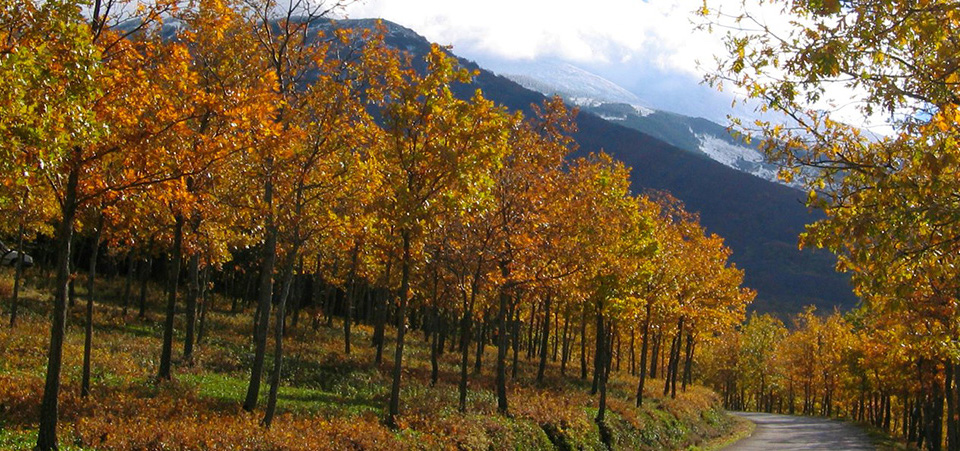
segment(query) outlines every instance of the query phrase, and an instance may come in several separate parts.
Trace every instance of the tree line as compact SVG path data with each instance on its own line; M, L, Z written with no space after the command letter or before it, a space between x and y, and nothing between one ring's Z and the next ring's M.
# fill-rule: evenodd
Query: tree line
M913 1L889 0L757 2L747 0L732 10L705 4L701 13L705 26L731 26L725 40L728 51L706 79L718 86L732 86L747 94L768 115L752 123L737 122L739 130L762 138L760 146L782 166L782 177L803 183L809 190L808 205L823 210L825 218L807 227L800 239L801 245L830 249L838 256L837 270L850 272L861 307L844 317L837 315L818 320L806 313L799 318L800 328L788 336L771 321L757 318L755 333L783 343L785 359L816 356L816 383L818 396L806 397L802 411L866 418L889 431L897 423L900 434L926 449L960 449L959 390L957 384L960 302L958 205L960 70L958 65L960 6L956 1ZM770 385L757 387L756 395L739 395L735 402L768 410L784 392ZM764 18L776 15L793 18L788 24L770 24ZM754 368L767 357L753 354ZM754 342L745 332L741 345Z
M146 314L146 287L158 262L165 264L163 333L155 379L168 380L175 374L175 319L183 311L182 364L188 364L204 336L204 320L213 290L236 295L231 311L244 310L239 298L252 300L251 365L244 410L257 410L264 376L270 381L262 425L269 427L275 414L282 369L285 326L296 324L302 310L314 313L314 326L342 317L344 353L351 353L351 328L358 319L373 324L377 364L382 360L389 324L396 332L386 424L398 424L407 334L418 329L431 344L434 382L438 377L438 357L448 347L460 353L459 408L465 412L471 350L476 346L475 371L480 372L484 346L497 347L495 389L500 412L508 413L508 365L516 377L520 349L539 361L537 380L543 380L547 358L560 359L563 373L578 350L580 378L592 371L592 391L599 394L598 423L604 419L607 379L629 357L629 371L638 375L636 403L641 404L646 381L659 376L671 395L692 380L692 362L699 342L738 323L754 292L740 287L743 273L728 263L729 250L668 194L633 195L626 168L602 153L573 159L573 114L558 98L533 107L529 117L494 104L478 90L467 99L454 95L454 88L469 83L473 74L437 45L420 59L384 45L384 28L350 30L334 26L325 18L340 3L199 0L191 2L41 1L2 0L0 7L0 137L0 207L10 220L0 226L19 243L36 240L51 258L43 266L56 281L37 449L56 449L63 341L77 278L76 243L88 243L82 395L89 395L98 262L124 273L123 313L138 299L139 316ZM10 327L16 325L16 294L10 308Z

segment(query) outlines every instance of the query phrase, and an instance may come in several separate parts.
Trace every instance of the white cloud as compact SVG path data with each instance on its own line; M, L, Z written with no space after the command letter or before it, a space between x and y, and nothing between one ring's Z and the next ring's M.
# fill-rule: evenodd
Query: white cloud
M695 60L708 58L712 52L721 48L716 39L695 31L690 19L692 12L702 4L700 0L663 1L617 0L597 0L590 2L567 0L489 0L481 2L430 0L369 0L349 7L346 13L351 17L381 17L411 28L433 41L453 45L457 53L474 59L484 55L504 59L553 58L587 64L601 64L632 60L641 60L654 63L661 69L697 74Z

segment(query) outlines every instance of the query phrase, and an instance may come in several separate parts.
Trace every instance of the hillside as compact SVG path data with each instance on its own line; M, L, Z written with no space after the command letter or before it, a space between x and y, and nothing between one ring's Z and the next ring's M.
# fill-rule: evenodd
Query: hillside
M589 395L589 380L578 379L579 368L572 364L563 377L556 362L548 362L546 382L539 386L530 376L536 373L536 361L521 357L519 377L511 380L512 417L496 414L492 364L497 349L487 345L482 370L471 377L468 413L457 412L458 352L447 352L442 355L439 383L430 385L429 344L418 337L408 343L401 428L392 430L382 424L389 391L390 364L375 365L370 339L373 328L362 324L353 331L357 345L351 354L344 354L340 318L328 326L305 315L291 323L278 405L279 415L269 431L259 425L262 412L248 413L240 408L249 375L249 323L252 310L230 311L232 300L216 294L206 325L206 335L192 361L179 361L174 381L156 383L153 378L162 335L162 289L150 286L146 318L124 315L120 302L123 277L97 282L102 301L96 303L92 396L85 399L79 396L81 359L83 343L83 306L71 310L65 348L65 367L61 414L65 449L152 450L156 449L303 450L338 449L605 449L605 440L616 449L678 449L725 437L740 424L721 410L719 397L702 387L693 387L672 399L660 395L661 380L650 380L643 409L636 409L629 397L636 383L626 364L611 377L608 420L609 436L603 437L593 420L597 397ZM42 392L49 309L47 285L30 283L18 327L0 330L0 450L28 450L35 444L37 411ZM11 270L0 269L0 297L8 298L12 285ZM388 348L393 348L393 330L387 330ZM33 281L45 280L29 273Z
M733 169L702 155L683 150L643 132L613 123L588 112L581 112L577 119L578 131L576 138L582 155L603 150L633 168L631 180L635 191L667 190L686 203L689 210L698 212L708 231L723 236L733 252L731 259L746 272L745 284L759 292L752 309L760 312L797 313L806 305L815 305L824 312L836 306L847 308L854 306L855 300L847 276L834 272L835 257L825 251L797 251L797 237L805 225L816 220L819 214L807 210L803 202L805 195L798 190ZM479 87L488 98L515 110L527 111L531 105L544 101L543 95L484 69L469 61L460 60L465 65L480 72L471 86L460 86L460 95L467 96ZM387 43L415 54L424 54L430 43L411 30L387 22L389 33ZM372 20L342 21L341 26L368 27L374 25Z

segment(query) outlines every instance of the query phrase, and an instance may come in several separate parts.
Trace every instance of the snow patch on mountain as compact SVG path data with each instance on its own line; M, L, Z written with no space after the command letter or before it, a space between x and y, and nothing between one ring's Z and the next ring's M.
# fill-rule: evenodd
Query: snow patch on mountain
M716 161L729 167L746 172L770 181L781 183L778 179L776 170L765 163L763 155L757 150L747 147L734 144L713 135L705 134L693 134L700 142L700 151Z
M624 88L609 80L565 62L539 61L532 62L525 61L521 62L500 62L488 68L529 89L548 95L559 95L569 102L579 106L589 106L594 107L604 103L621 103L633 106L639 116L645 116L653 112L642 99Z
M635 111L637 115L641 117L645 117L656 112L656 110L640 105L635 104L631 104Z
M600 114L599 117L605 120L610 121L625 121L627 118L624 116L615 116Z

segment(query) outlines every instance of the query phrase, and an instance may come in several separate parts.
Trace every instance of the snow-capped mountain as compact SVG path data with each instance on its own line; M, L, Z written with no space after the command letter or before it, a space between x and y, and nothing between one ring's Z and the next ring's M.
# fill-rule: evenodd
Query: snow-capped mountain
M490 69L529 89L549 95L558 95L579 106L598 106L605 103L618 103L631 105L635 109L635 114L644 115L654 112L647 103L634 94L622 87L602 77L564 62L501 62L495 63Z
M496 64L493 70L529 89L549 95L559 95L571 103L606 120L641 131L687 151L704 155L727 166L770 181L778 182L776 165L766 163L761 152L731 134L722 126L711 121L653 109L647 103L633 93L611 81L567 63L534 61Z

